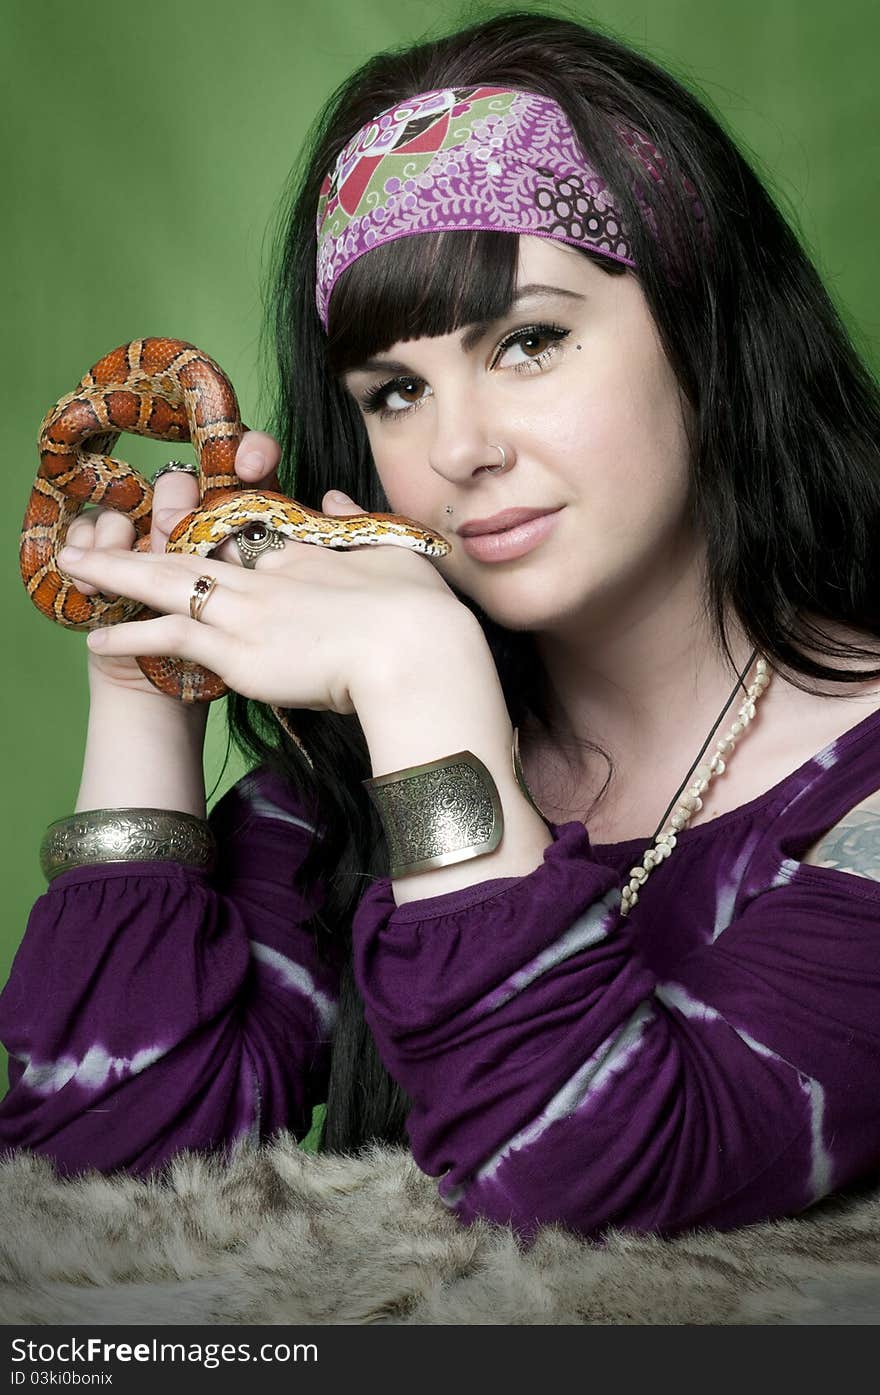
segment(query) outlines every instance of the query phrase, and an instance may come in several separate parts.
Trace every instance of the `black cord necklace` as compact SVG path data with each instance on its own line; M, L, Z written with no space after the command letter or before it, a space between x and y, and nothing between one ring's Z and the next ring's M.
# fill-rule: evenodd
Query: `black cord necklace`
M700 762L717 730L741 688L745 691L745 678L755 661L758 653L756 648L738 677L737 682L726 703L710 731L703 745L684 779L667 807L650 841L652 844L666 824L667 819Z

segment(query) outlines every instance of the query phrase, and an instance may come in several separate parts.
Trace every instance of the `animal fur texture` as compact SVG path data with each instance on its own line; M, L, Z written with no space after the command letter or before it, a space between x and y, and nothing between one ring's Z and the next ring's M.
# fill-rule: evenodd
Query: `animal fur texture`
M7 1324L264 1324L561 1324L565 1325L872 1324L880 1320L880 1182L828 1199L797 1218L726 1231L699 1230L670 1240L611 1230L601 1242L586 1242L555 1226L544 1227L530 1246L520 1244L510 1229L481 1222L466 1228L440 1203L434 1180L420 1173L406 1149L372 1146L355 1157L306 1153L282 1133L271 1144L239 1146L228 1159L181 1153L163 1175L145 1181L93 1173L64 1181L44 1159L21 1153L0 1163L0 1322Z

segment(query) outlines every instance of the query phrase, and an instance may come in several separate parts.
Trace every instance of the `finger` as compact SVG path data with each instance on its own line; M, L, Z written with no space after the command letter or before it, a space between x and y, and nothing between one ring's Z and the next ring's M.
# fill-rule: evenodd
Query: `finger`
M322 509L324 513L333 516L341 516L366 513L366 511L358 506L346 493L336 490L326 492L322 501Z
M94 547L95 541L96 524L99 514L99 510L92 508L84 511L73 520L67 530L65 541L66 545L76 546L88 551ZM77 583L77 589L84 595L92 595L97 593L97 587L81 581Z
M129 519L117 510L94 508L85 511L72 522L67 531L66 544L90 550L100 547L114 546L121 548L131 548L135 537L135 528ZM98 587L82 581L77 589L84 595L97 594ZM114 595L108 595L107 599L115 599Z
M173 471L162 476L156 483L154 490L152 513L151 548L154 553L164 552L169 534L180 519L198 507L200 498L198 481L195 476L182 471Z
M237 545L234 540L234 537L230 536L209 554L212 558L216 557L220 560L239 567L243 566L242 560Z
M131 520L125 515L115 510L105 510L100 513L96 522L94 536L94 546L104 548L121 548L130 549L135 541L136 530ZM72 541L69 534L67 540Z
M238 447L235 460L235 470L241 480L248 485L259 485L268 490L279 490L277 467L281 458L281 450L277 441L267 433L256 431L246 431Z
M94 549L118 548L129 550L135 541L136 530L130 519L116 510L99 510L94 531L92 545ZM85 594L91 594L98 589L83 582L79 589ZM104 593L109 601L117 599L115 593Z
M217 628L181 615L164 615L149 620L106 626L93 631L87 637L88 648L104 656L167 656L187 659L223 676L223 670L228 668L230 646L236 642ZM214 598L212 594L206 603L206 609Z
M190 602L196 577L206 575L215 578L218 584L204 604L210 623L226 627L237 632L253 623L251 608L242 592L252 595L254 586L260 584L246 574L245 569L205 559L191 554L160 554L115 550L90 550L72 558L66 549L59 554L58 562L63 573L71 577L79 588L81 580L94 586L104 594L115 594L143 603L161 615L189 615Z

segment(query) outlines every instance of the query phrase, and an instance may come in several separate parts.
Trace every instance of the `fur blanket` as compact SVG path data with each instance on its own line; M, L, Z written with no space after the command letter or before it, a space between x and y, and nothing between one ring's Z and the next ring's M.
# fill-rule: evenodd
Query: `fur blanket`
M880 1186L877 1182L827 1200L798 1218L725 1232L697 1231L669 1240L612 1230L601 1244L580 1240L557 1226L544 1227L530 1246L521 1245L509 1229L481 1222L466 1228L440 1203L433 1180L420 1173L406 1150L374 1146L355 1157L309 1154L283 1133L271 1145L239 1147L228 1160L181 1154L162 1176L145 1181L93 1173L62 1182L44 1160L23 1153L0 1164L0 1322L24 1324L397 1324L871 1324L880 1320Z

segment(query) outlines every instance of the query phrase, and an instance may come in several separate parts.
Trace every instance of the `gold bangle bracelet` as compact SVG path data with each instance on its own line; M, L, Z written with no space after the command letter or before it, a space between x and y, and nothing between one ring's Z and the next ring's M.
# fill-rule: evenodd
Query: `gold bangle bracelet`
M216 843L208 821L183 812L148 808L84 810L49 824L40 846L40 864L44 875L49 882L62 873L80 866L108 864L131 861L174 861L207 872L213 871L216 860Z

